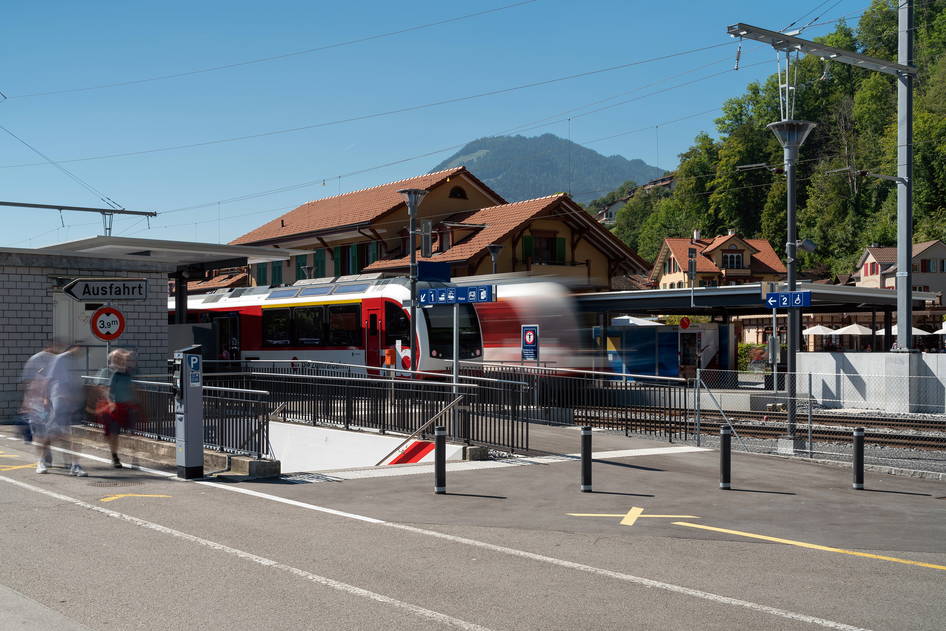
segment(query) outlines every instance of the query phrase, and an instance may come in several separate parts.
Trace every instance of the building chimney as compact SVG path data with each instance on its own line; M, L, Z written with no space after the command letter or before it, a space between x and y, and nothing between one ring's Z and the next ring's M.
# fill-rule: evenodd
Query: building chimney
M729 230L728 228L728 235L731 236L736 234L736 233L735 229L730 228Z
M701 234L699 229L694 229L693 232L693 242L699 241L701 236Z

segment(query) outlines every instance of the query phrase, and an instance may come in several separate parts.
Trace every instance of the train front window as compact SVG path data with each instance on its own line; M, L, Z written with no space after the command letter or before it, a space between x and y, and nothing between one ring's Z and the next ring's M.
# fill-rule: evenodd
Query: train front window
M453 306L441 305L422 309L426 322L430 348L429 353L431 357L447 359L452 359L453 319ZM458 318L460 359L468 359L480 356L482 347L479 325L473 306L468 304L460 304Z
M291 317L289 309L264 309L262 316L262 340L264 346L289 346L291 341L290 334L290 329Z
M385 346L390 347L395 347L398 339L403 347L410 347L410 333L409 318L402 308L398 305L392 302L385 302Z

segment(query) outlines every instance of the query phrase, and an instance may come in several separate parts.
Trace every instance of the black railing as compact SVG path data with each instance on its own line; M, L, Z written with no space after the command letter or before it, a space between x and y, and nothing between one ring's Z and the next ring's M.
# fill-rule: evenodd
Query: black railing
M270 458L268 429L270 406L268 391L221 388L205 386L203 390L204 448L232 454L246 455L258 458ZM132 425L125 433L163 441L176 441L174 395L171 383L134 380L139 408L138 413L133 414ZM89 386L101 385L103 380L97 377L84 377ZM91 416L87 419L91 425L100 425L102 419Z

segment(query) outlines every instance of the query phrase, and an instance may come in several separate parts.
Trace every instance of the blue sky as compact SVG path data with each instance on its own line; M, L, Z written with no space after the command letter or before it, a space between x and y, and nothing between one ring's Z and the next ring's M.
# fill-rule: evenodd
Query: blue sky
M160 212L149 224L139 218L115 217L114 235L224 243L306 201L422 174L472 139L516 130L524 135L557 134L608 155L619 154L671 170L699 131L714 132L715 108L776 68L773 50L753 42L744 43L740 72L732 71L737 46L725 33L725 26L739 21L779 30L808 12L802 24L825 12L819 22L862 13L868 0L810 0L792 5L754 0L703 1L536 0L511 6L516 0L452 4L432 1L326 3L226 1L146 3L78 2L15 3L5 8L0 51L6 62L0 89L8 98L0 103L0 145L0 200L101 207L100 193L128 209ZM103 233L98 215L0 207L5 222L0 247L37 247ZM663 60L399 113L385 113L599 70L717 44L724 46ZM323 47L314 52L162 80L138 81ZM309 129L194 147L152 151L300 127ZM93 188L92 192L7 133L15 135ZM835 27L831 24L806 30L804 37L820 36ZM99 89L86 88L125 82L135 83Z

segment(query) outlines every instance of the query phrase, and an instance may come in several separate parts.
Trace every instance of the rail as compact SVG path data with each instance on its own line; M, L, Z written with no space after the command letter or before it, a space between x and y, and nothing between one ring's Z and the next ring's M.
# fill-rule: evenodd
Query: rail
M460 364L466 364L482 366L492 366L505 369L514 368L526 369L532 372L541 373L542 371L549 372L564 372L578 374L593 375L601 378L612 379L616 377L623 377L644 380L653 380L687 384L688 380L684 378L654 375L587 370L581 369L575 369L560 367L549 367L533 366L528 364L520 363L513 364L493 362L471 362L467 360L460 360ZM453 360L446 360L449 364Z
M406 438L373 466L380 466L390 457L397 452L406 444L420 434L424 432L435 422L441 417L460 403L465 398L461 394L452 401L420 427Z

